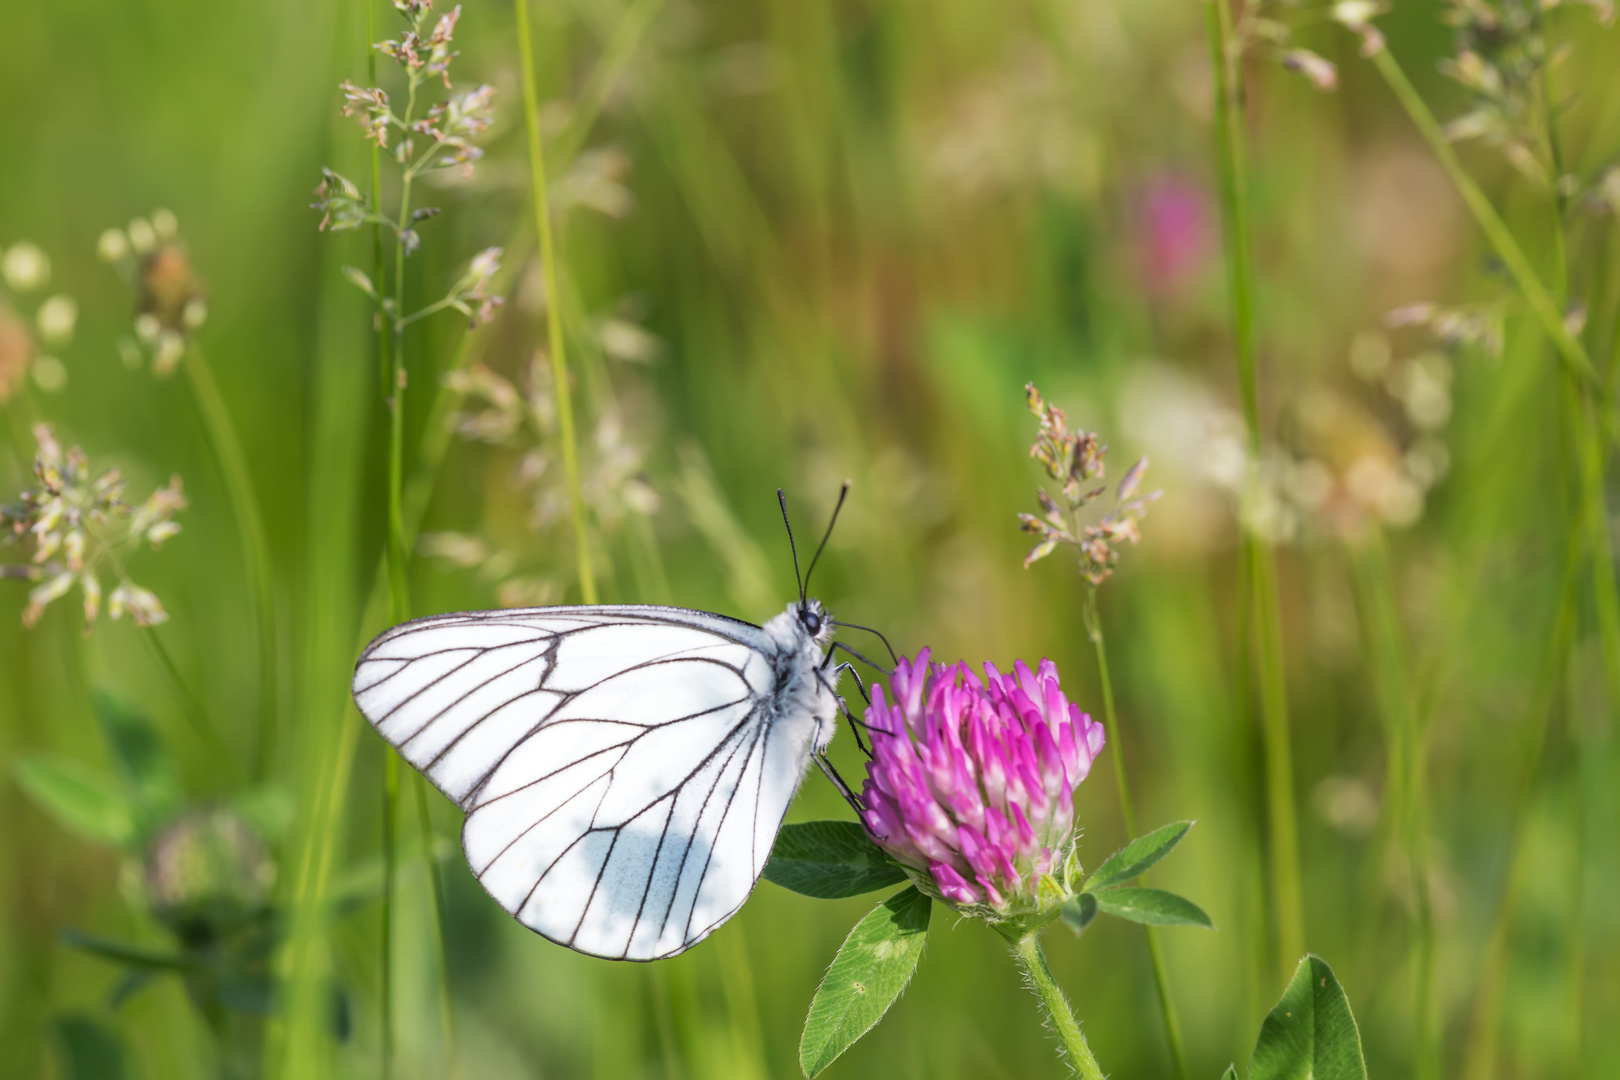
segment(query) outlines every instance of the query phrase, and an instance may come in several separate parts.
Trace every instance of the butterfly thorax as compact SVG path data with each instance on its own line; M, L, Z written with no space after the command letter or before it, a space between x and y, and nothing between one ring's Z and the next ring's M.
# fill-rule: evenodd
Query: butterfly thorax
M791 603L785 611L766 622L762 629L776 647L777 688L776 705L779 716L813 716L815 723L812 746L818 752L824 750L836 731L839 706L836 694L839 673L822 669L824 650L833 635L834 623L818 600Z

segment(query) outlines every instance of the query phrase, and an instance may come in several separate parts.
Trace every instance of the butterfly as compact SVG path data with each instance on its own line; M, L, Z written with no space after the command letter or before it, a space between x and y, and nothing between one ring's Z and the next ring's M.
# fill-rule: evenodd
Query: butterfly
M652 605L562 606L438 615L400 624L371 641L357 661L352 690L360 711L388 743L466 813L461 839L468 865L483 888L515 919L552 941L600 958L646 961L674 956L697 944L740 909L764 871L777 831L812 759L857 808L859 803L825 757L841 713L853 720L836 687L849 663L831 666L835 648L866 658L832 638L838 623L805 589L849 489L847 483L794 602L762 626L698 610Z

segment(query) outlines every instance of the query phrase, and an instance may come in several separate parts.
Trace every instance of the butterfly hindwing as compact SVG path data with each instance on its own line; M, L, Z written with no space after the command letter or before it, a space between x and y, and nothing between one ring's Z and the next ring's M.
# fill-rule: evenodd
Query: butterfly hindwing
M467 812L462 841L469 865L489 893L520 921L554 941L597 956L648 960L682 952L738 910L757 880L808 758L810 722L779 722L777 649L760 627L686 609L624 606L538 609L442 616L405 624L380 636L362 656L355 673L355 698L363 713L400 753Z

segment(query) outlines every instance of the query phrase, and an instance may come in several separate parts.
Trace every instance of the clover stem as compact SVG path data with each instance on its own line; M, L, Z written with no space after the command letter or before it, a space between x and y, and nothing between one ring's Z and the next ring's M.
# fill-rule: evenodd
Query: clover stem
M1038 931L1030 931L1012 941L1014 955L1030 986L1041 1000L1051 1024L1063 1047L1070 1067L1084 1080L1103 1080L1104 1075L1065 996L1053 976L1039 942Z

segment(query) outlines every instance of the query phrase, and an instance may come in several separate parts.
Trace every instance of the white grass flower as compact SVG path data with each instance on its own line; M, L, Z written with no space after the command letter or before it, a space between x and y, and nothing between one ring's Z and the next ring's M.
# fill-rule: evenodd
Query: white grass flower
M127 234L131 245L137 254L145 254L153 249L157 242L157 235L156 231L150 222L143 218L138 217L131 220L127 228Z
M78 316L78 307L73 298L64 294L59 294L44 301L36 313L36 321L41 337L47 344L60 346L69 343L73 336Z
M68 380L68 373L65 365L57 357L49 355L41 355L33 363L29 372L35 383L41 390L55 394L65 388Z
M167 209L160 208L153 211L150 218L153 231L158 239L166 242L174 239L178 232L178 224L176 216Z
M129 255L131 248L130 242L123 230L116 228L108 228L102 232L97 243L97 253L99 258L108 263L115 264L121 262Z
M143 545L155 548L180 531L173 517L187 505L178 476L135 509L122 499L126 482L116 468L93 472L83 451L75 446L65 454L47 425L36 425L35 488L23 493L18 505L0 507L0 521L9 542L32 541L34 551L26 564L5 566L0 576L35 581L22 621L31 628L38 621L46 607L78 587L82 594L86 627L94 624L103 606L102 573L112 571L121 581L105 603L109 616L117 620L127 611L138 625L155 625L168 617L156 595L132 583L125 570L125 556Z
M28 241L21 241L11 247L0 261L0 273L13 291L20 293L29 292L46 284L50 276L50 263L48 258L38 246Z
M174 373L185 351L186 345L185 338L177 331L170 329L162 329L158 335L155 344L152 363L154 374L160 377L168 377Z

